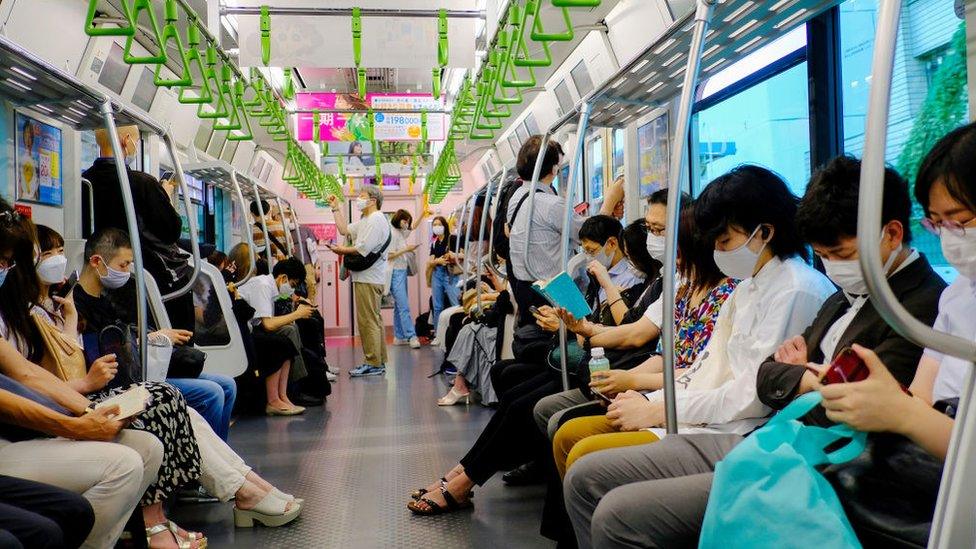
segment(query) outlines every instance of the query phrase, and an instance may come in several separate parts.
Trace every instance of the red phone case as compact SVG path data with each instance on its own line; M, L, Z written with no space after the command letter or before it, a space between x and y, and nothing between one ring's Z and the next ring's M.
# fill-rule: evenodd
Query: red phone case
M821 379L821 383L825 384L854 382L861 381L867 378L869 374L869 370L863 361L853 350L848 348L841 352L834 360Z

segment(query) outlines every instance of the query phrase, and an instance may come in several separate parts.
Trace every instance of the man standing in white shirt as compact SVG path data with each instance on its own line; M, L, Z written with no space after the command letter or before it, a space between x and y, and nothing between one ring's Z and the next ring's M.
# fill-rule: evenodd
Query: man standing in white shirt
M380 305L386 279L387 257L391 239L391 226L386 217L380 210L383 200L382 192L377 186L366 186L360 192L354 205L363 213L359 221L349 225L338 205L338 198L332 195L327 199L333 212L338 232L353 239L353 246L329 245L332 251L343 256L358 255L366 260L366 268L358 271L350 270L353 285L357 322L364 353L364 363L350 371L350 377L384 375L387 354L383 321L381 316Z

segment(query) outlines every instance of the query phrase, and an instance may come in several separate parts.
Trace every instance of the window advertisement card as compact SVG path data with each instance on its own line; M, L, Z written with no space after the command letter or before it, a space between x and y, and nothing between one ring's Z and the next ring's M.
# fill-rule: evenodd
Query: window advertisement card
M17 112L15 118L16 168L16 200L33 202L60 207L63 202L62 157L62 133L60 129L43 123Z

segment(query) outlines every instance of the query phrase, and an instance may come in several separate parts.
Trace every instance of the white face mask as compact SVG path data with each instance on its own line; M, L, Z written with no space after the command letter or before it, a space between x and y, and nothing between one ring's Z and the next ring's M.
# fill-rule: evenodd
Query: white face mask
M47 258L41 261L36 268L39 279L46 284L56 284L61 283L64 279L67 263L67 258L63 255L56 255Z
M856 296L867 295L869 291L858 259L850 260L834 260L822 259L827 276L842 290L849 295ZM883 271L886 277L890 275L890 269L901 252L902 247L900 246L892 251L883 267Z
M289 282L283 282L279 288L279 293L280 297L285 298L290 298L295 292L294 288L290 284Z
M117 289L123 287L129 280L132 274L128 271L120 271L113 269L106 264L106 275L102 275L96 268L96 272L98 275L102 286L107 289Z
M976 282L976 228L968 228L963 236L944 229L941 234L941 247L946 260L964 276Z
M606 268L609 269L611 266L614 255L606 251L605 248L600 248L600 250L593 254L587 254L594 260L598 262Z
M402 221L401 220L400 227L402 230L406 230L409 229L409 224L406 220Z
M751 241L759 231L761 225L754 230L745 243L733 250L729 251L725 251L715 250L713 253L714 261L721 271L728 277L744 280L752 277L758 260L768 243L764 243L759 252L753 252L748 246Z
M369 204L369 199L365 199L360 197L356 199L355 203L356 207L359 211L361 211L367 208Z
M442 236L444 233L444 227L441 225L437 225L432 227L432 231L435 236Z
M646 240L646 247L649 254L656 261L663 263L665 255L665 243L666 243L664 235L656 235L650 232L648 232Z

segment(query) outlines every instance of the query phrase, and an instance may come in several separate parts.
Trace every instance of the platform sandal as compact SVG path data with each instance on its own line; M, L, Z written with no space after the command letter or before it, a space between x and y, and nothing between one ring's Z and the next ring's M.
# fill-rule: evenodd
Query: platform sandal
M293 503L292 509L287 509L288 502L269 492L251 509L241 509L235 506L234 511L235 527L248 528L253 527L255 521L267 527L278 527L290 523L300 515L302 509L300 505Z
M408 502L407 507L416 515L432 516L449 513L471 508L473 507L473 503L469 498L459 502L445 487L441 487L440 491L446 503L445 507L439 504L426 498L421 498L420 500ZM425 503L428 508L419 507L421 502Z

